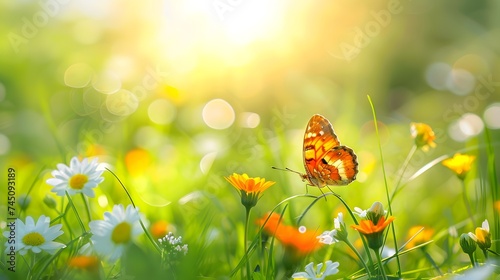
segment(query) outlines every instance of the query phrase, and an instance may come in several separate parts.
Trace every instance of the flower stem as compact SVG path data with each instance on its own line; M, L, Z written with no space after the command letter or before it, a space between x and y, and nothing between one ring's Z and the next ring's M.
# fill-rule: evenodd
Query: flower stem
M250 265L248 255L248 247L247 242L248 228L250 213L251 207L246 207L245 227L244 232L244 251L246 260L247 278L248 279L252 279L250 271Z
M85 207L87 216L89 223L92 219L91 218L90 208L88 204L88 200L86 199L84 194L82 193L80 193L81 197Z
M463 191L463 198L465 206L466 206L467 212L474 226L476 224L472 213L469 201L467 197L466 186L465 187L465 182L464 180L460 180L462 181Z
M469 253L471 254L468 254L472 265L474 268L476 266L475 261L473 255L473 253Z
M354 246L350 243L348 239L346 238L344 241L352 251L356 254L363 266L368 276L368 279L372 279L372 276L370 271L367 265L360 254L359 253Z
M375 250L374 249L375 255L376 255L379 268L379 269L381 273L381 275L383 279L387 279L387 277L385 273L384 267L383 267L380 253L379 249Z
M442 276L443 275L441 271L433 259L427 251L425 247L421 247L421 249L427 259L436 270L439 274L440 275Z
M370 253L369 252L369 247L365 239L362 234L358 232L363 243L364 248L367 253L368 261L370 266L373 267L373 261ZM350 208L344 200L338 195L334 193L333 193L343 204L346 208L354 222L357 226L359 224L354 214Z
M72 208L74 212L78 222L81 228L83 233L87 232L86 231L85 227L83 223L75 206L68 192L66 190L66 195L68 199L68 203L69 203L71 208Z
M488 258L488 250L486 249L482 249L483 253L485 257L485 262Z

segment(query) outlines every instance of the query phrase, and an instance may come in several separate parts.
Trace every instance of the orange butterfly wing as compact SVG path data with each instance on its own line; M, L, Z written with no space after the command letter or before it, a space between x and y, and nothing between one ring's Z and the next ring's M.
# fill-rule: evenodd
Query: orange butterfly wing
M316 114L310 120L306 128L303 145L303 155L306 174L302 175L303 179L308 181L312 186L323 187L327 185L346 185L355 180L358 169L357 157L352 149L346 146L341 146L340 142L334 132L332 125L327 119L320 115Z

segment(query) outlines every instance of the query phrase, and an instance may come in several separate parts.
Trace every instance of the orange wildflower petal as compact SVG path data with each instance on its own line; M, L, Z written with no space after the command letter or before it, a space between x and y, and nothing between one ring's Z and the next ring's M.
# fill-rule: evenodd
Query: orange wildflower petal
M272 213L268 221L264 226L264 231L269 234L273 236L280 241L283 246L290 248L302 255L305 255L316 250L321 247L322 244L318 242L317 236L318 234L312 231L308 231L301 233L296 227L283 224L280 220L280 214ZM265 221L267 217L266 215L264 218L258 220L256 224L262 225Z
M271 181L267 181L263 178L257 177L253 178L249 178L247 174L241 175L234 173L228 177L224 177L227 181L237 189L243 191L247 193L253 193L262 192L275 183L275 182Z
M68 263L69 266L75 268L87 270L92 272L96 272L98 268L99 260L96 256L75 256L70 259Z
M168 232L167 231L168 223L165 221L161 220L156 222L151 226L151 233L154 238L158 239L162 238L166 236Z
M363 234L367 235L380 232L384 230L384 229L396 218L391 216L386 219L385 221L385 217L381 217L376 225L370 220L361 220L359 224L360 225L352 225L351 227L357 230Z

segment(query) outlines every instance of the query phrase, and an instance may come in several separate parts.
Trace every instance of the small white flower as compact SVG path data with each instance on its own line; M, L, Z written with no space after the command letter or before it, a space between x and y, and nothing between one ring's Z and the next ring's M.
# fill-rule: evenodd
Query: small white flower
M331 231L324 231L321 235L317 237L319 240L319 242L325 244L330 245L341 241L335 238L335 237L337 233L337 230L335 229Z
M336 219L335 217L334 220L334 227L335 229L339 229L339 230L341 229L341 225L344 224L343 217L343 213L341 212L339 212Z
M315 280L324 280L327 276L336 274L339 270L338 269L339 263L328 260L325 263L326 266L324 271L322 273L321 270L323 266L323 263L318 264L315 271L313 267L314 263L312 262L305 266L305 272L298 272L293 274L291 278L299 278Z
M325 244L330 245L336 243L340 241L337 235L342 229L342 225L345 229L345 225L343 221L343 213L339 211L337 218L334 218L334 229L330 231L326 231L321 234L321 235L317 237L319 240L319 242Z
M137 209L130 205L129 204L125 210L122 204L114 205L112 212L104 212L104 220L98 220L92 221L88 224L93 235L91 238L95 252L99 255L109 260L109 262L115 262L123 253L126 247L142 232L142 228L140 224L140 215Z
M26 223L23 223L20 219L16 219L15 251L19 251L21 255L25 255L30 250L34 253L40 253L41 251L45 251L53 255L58 249L67 247L63 244L52 240L63 234L61 230L63 224L58 224L50 227L50 218L43 215L39 217L39 218L36 224L31 216L26 216ZM7 238L10 238L10 231L6 231L2 234ZM6 253L12 245L6 242Z
M83 193L89 197L93 197L95 196L93 188L94 188L105 179L101 176L104 170L102 169L101 165L97 163L97 158L90 162L86 157L81 162L75 157L73 157L70 162L69 168L66 164L57 164L57 170L52 171L53 178L48 179L46 182L54 187L51 191L55 193L59 196L64 196L66 191L71 195L78 193Z
M362 209L358 207L354 207L354 211L353 213L358 215L361 218L366 218L367 210L362 210Z
M361 218L366 219L367 213L368 212L373 212L382 216L385 216L388 214L387 210L383 210L383 206L382 208L383 212L383 215L382 215L381 211L380 213L375 212L380 210L377 208L379 205L374 204L370 209L364 210L358 207L354 207L354 209L353 213L357 215Z

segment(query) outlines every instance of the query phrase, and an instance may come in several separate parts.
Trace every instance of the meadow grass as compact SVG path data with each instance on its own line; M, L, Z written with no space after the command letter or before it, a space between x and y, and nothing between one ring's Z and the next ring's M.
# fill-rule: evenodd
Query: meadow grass
M494 149L497 145L486 129L485 138L460 151L473 155L475 159L467 172L456 176L452 171L441 175L455 181L461 197L451 210L432 199L433 192L418 185L432 181L424 178L451 156L440 155L407 174L414 155L422 152L423 146L416 142L410 149L402 164L392 177L386 173L384 151L380 138L377 116L372 101L369 97L377 140L379 158L375 164L380 167L382 183L372 181L366 188L383 195L373 199L361 193L350 194L348 186L342 194L306 186L305 193L294 193L291 173L282 173L271 169L272 164L256 177L275 178L276 185L255 193L244 188L235 190L221 176L211 181L196 179L196 184L214 184L215 191L201 187L163 207L156 207L143 202L134 185L137 183L118 159L115 167L103 170L104 181L95 189L100 198L107 197L107 203L97 202L95 198L81 194L56 197L53 205L34 194L33 189L47 186L45 182L50 176L44 166L26 186L20 186L33 201L20 208L19 217L22 222L28 215L36 219L43 214L51 217L50 226L62 224L63 234L54 239L65 246L52 253L28 251L25 255L17 254L14 273L10 269L4 254L0 266L2 274L9 279L129 279L133 278L164 279L290 279L294 273L303 272L309 263L325 267L316 275L320 279L427 279L436 278L449 279L460 276L481 279L496 279L498 275L498 247L500 201ZM91 222L103 220L119 204L139 210L137 222L123 221L130 227L130 231L114 231L110 238L119 238L124 251L111 261L109 255L97 252L93 238L97 231L90 226ZM419 219L419 213L405 207L406 202L418 197L427 201L430 214L424 213L425 220ZM278 162L268 138L258 137L253 144L261 146L264 159L274 163ZM458 239L463 233L473 239L473 253L465 254ZM153 236L152 223L165 218L170 227L164 228L161 236ZM318 238L323 232L333 230L337 231L331 231L332 245L319 243ZM236 165L235 172L252 173L259 168ZM285 130L279 130L276 137L281 146L286 146ZM129 236L136 222L143 233L136 237ZM333 222L339 211L347 214L344 219L336 218L337 226ZM322 275L324 269L331 264L331 276ZM367 234L362 231L371 223L375 230ZM88 262L71 262L79 256L84 256ZM414 192L427 192L430 197L417 196ZM416 231L409 235L409 226L417 226ZM355 206L360 206L367 211L361 214ZM172 231L168 240L158 241ZM489 222L489 229L483 228L485 219ZM382 226L376 226L379 220L387 222ZM303 241L307 233L314 238ZM62 152L64 145L56 141ZM475 192L468 190L471 186L476 187ZM98 189L106 183L107 189ZM385 195L385 201L376 201ZM38 210L32 205L42 205ZM408 133L408 142L413 141Z

